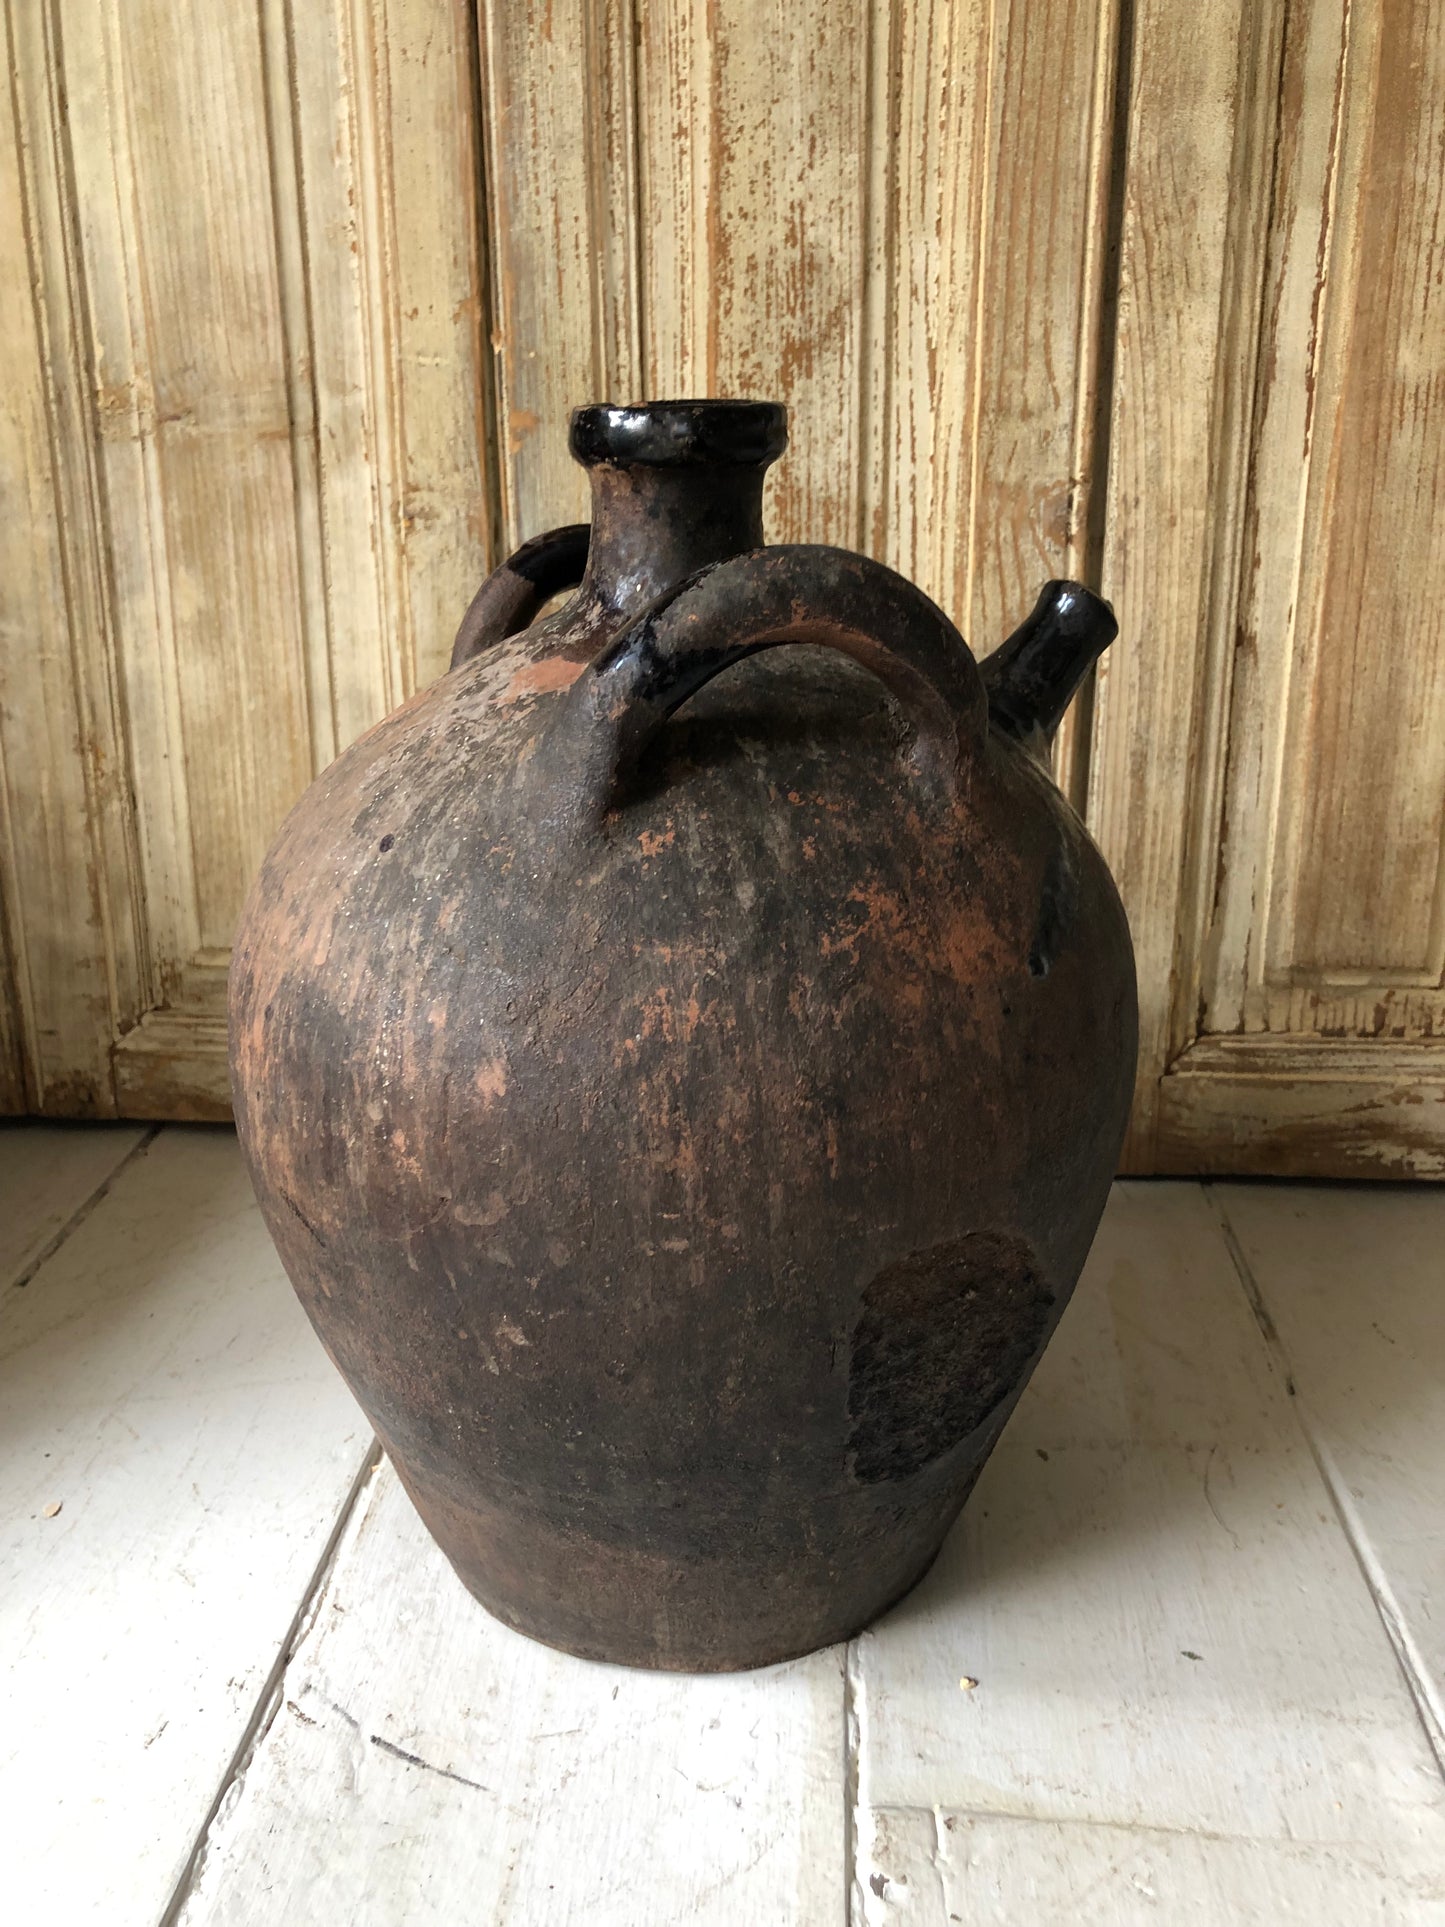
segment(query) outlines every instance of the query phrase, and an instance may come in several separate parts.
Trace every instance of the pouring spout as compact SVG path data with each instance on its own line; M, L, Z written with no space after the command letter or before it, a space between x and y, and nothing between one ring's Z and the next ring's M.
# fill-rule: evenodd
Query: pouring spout
M1055 580L1046 583L1031 614L981 666L992 725L1045 756L1069 704L1093 663L1117 636L1119 627L1109 604L1075 581Z

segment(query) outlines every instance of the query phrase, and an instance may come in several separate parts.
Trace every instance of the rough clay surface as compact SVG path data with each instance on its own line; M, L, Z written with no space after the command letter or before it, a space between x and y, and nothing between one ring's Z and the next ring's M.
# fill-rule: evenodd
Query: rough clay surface
M928 792L906 763L907 726L876 680L834 652L775 648L728 669L665 726L604 822L588 822L549 767L545 741L567 691L608 638L585 591L557 616L469 661L368 734L323 775L285 825L248 903L233 968L233 1063L238 1126L268 1224L316 1328L389 1448L420 1511L467 1583L504 1620L579 1652L653 1666L755 1665L850 1633L915 1581L931 1559L1073 1287L1103 1206L1128 1106L1134 1051L1134 979L1125 919L1101 858L1026 751L993 731L975 750L957 801Z

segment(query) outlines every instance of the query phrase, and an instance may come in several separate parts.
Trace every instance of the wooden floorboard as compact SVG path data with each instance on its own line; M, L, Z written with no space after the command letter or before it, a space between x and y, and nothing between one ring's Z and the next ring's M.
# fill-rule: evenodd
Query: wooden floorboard
M1213 1927L1422 1927L1443 1919L1439 1870L1400 1868L1388 1850L1370 1844L1224 1838L1195 1833L936 1811L883 1811L876 1815L876 1853L889 1872L863 1888L860 1927L949 1927Z
M693 1678L650 1674L582 1662L539 1646L495 1623L459 1585L385 1464L347 1530L313 1624L286 1673L274 1716L209 1839L182 1927L268 1927L277 1922L345 1923L354 1927L723 1927L809 1927L845 1921L842 1651L838 1649L755 1674Z
M942 1558L916 1594L856 1644L853 1662L858 1723L860 1890L868 1907L895 1876L874 1815L887 1808L1033 1821L1039 1827L1005 1835L1020 1858L1093 1825L1110 1836L1081 1859L1106 1864L1122 1830L1246 1843L1220 1865L1268 1866L1294 1917L1354 1922L1367 1893L1370 1918L1416 1919L1419 1905L1445 1906L1445 1791L1412 1700L1296 1413L1283 1374L1264 1341L1210 1204L1198 1185L1119 1185L1078 1294ZM1075 1918L1112 1920L1137 1905L1124 1872ZM1353 1869L1334 1912L1309 1913L1336 1862Z
M459 1586L383 1462L360 1486L372 1441L281 1276L228 1132L0 1131L0 1280L0 1330L0 1801L4 1920L225 1927L470 1927L1001 1923L1013 1927L1309 1921L1312 1927L1445 1923L1445 1784L1440 1769L1445 1428L1445 1190L1131 1183L1117 1188L1079 1293L936 1569L912 1597L852 1646L757 1674L693 1680L592 1666L536 1646L494 1623Z
M368 1432L297 1307L259 1219L230 1133L168 1129L137 1154L25 1286L0 1293L0 1809L8 1841L0 1912L8 1921L153 1927L168 1906L371 1442Z
M122 1125L81 1126L29 1122L0 1122L0 1289L16 1282L61 1237L78 1213L83 1211L146 1137L145 1129Z
M1298 1410L1386 1624L1411 1678L1439 1758L1445 1761L1445 1188L1220 1185L1212 1190L1295 1390Z

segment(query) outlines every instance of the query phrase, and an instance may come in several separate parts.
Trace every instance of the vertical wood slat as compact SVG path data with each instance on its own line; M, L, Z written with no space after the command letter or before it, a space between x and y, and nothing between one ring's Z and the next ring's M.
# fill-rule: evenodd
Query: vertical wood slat
M870 148L867 15L820 0L783 9L760 9L741 0L713 0L711 6L650 9L641 48L639 121L643 254L642 298L648 392L767 396L790 404L790 450L770 484L770 523L777 538L853 543L859 523L863 482L858 398L861 340L860 265L866 254L867 178Z
M913 574L990 648L1024 612L1045 576L1086 565L1083 536L1097 399L1093 389L1117 8L1069 1L970 0L955 10L896 0L865 15L831 0L785 10L668 3L638 10L635 53L608 0L483 0L492 215L509 540L582 512L586 495L564 452L568 409L630 380L648 394L770 394L792 408L792 446L771 484L769 526L774 537L857 544ZM601 320L593 282L628 289Z
M1305 586L1283 754L1284 771L1268 967L1277 981L1325 982L1356 972L1440 988L1445 961L1445 631L1440 590L1445 581L1445 178L1445 17L1431 0L1353 0L1339 73L1339 173L1319 327L1319 454L1307 496Z
M311 775L302 575L283 306L288 290L278 257L264 45L259 14L224 8L193 14L180 34L163 0L137 0L125 13L64 2L65 59L72 100L96 115L76 150L87 283L95 332L103 472L111 505L146 504L143 523L121 512L110 519L127 709L135 745L161 762L169 806L141 809L141 841L157 1003L176 999L196 952L224 950L246 881L261 861L271 828Z
M1231 722L1229 820L1207 1002L1209 1030L1298 1031L1411 1039L1440 1029L1445 940L1442 800L1445 796L1445 646L1433 587L1445 572L1441 527L1445 328L1433 276L1440 249L1440 103L1445 100L1445 38L1434 10L1339 4L1311 9L1291 36L1286 68L1269 321L1264 350L1247 591Z
M629 273L626 240L634 198L626 181L632 145L618 129L618 100L625 92L623 12L599 12L602 0L551 0L546 6L488 5L480 8L483 90L487 106L489 229L492 238L495 378L498 402L502 512L507 546L586 514L586 487L564 444L567 409L582 401L601 398L599 386L624 388L636 364L636 346L618 362L629 325L598 328L595 301L599 286L625 287ZM611 105L610 139L595 124ZM618 305L623 316L632 310L625 295ZM599 355L610 341L611 365Z
M181 16L148 0L125 9L12 4L4 215L5 328L13 399L0 435L14 547L0 592L5 641L0 859L28 1101L56 1114L225 1115L223 981L234 911L276 823L321 761L445 665L452 632L492 549L481 361L482 280L474 26L466 0L342 0L303 10L288 0Z
M1102 269L1097 246L1106 200L1116 16L1112 9L1065 3L1047 8L995 1L951 10L910 5L903 11L899 108L894 323L883 350L898 370L885 414L888 473L876 490L879 530L892 565L911 575L964 622L982 652L994 647L1024 614L1046 575L1090 569L1084 546L1097 409L1094 381Z
M24 1114L27 1108L23 1057L21 1048L19 995L8 944L0 944L0 1117Z
M1444 1169L1445 875L1441 797L1445 646L1439 620L1443 308L1436 287L1442 244L1441 113L1445 44L1437 9L1354 0L1240 10L1181 25L1178 8L1162 0L1136 11L1116 357L1105 586L1119 603L1124 637L1102 668L1097 705L1091 820L1124 890L1139 955L1143 1011L1140 1091L1125 1163L1129 1170L1424 1178Z
M288 59L271 63L294 103L294 193L305 222L297 237L293 303L307 325L306 390L297 409L299 458L314 466L315 560L323 575L319 646L312 649L313 758L317 767L445 667L452 633L493 545L481 410L481 231L468 43L472 28L464 0L391 0L384 6L337 0L330 7L284 7Z
M1287 35L1282 72L1270 242L1260 347L1261 377L1250 446L1250 491L1243 548L1245 558L1232 660L1228 758L1216 901L1210 907L1210 941L1198 988L1209 1029L1224 1032L1263 1028L1261 1009L1247 1009L1251 927L1269 892L1273 798L1291 649L1290 638L1300 586L1303 487L1311 469L1318 348L1317 327L1321 269L1338 156L1338 92L1347 4L1312 7L1304 31Z
M1246 9L1239 0L1184 18L1174 0L1138 0L1132 19L1124 212L1120 238L1103 585L1119 616L1122 635L1098 667L1088 820L1112 868L1129 914L1140 983L1140 1078L1124 1169L1152 1169L1161 1077L1196 1031L1201 945L1216 846L1261 292L1263 280L1284 3Z
M23 1060L23 1102L62 1114L108 1115L115 1109L110 1069L111 1039L141 1008L144 957L127 763L100 492L87 399L91 365L56 5L7 5L2 14L9 85L0 101L0 327L8 402L0 419L0 721L0 883L14 988L4 1103L19 1104L15 1058Z
M372 360L368 401L374 414L388 405L396 421L389 501L378 518L380 546L394 564L401 690L407 696L446 670L457 624L493 554L491 452L485 440L482 348L484 216L479 189L479 141L471 0L349 0L354 21L371 25L371 66L358 59L346 83L365 95L375 118L372 143L360 148L352 167L360 189L387 197L388 245L364 262L363 312L387 311L386 358ZM337 675L343 675L349 638L337 630Z

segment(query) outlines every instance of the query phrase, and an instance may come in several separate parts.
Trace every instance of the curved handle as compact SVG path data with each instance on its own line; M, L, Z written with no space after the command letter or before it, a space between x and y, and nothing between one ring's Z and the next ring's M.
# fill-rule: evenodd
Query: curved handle
M549 598L581 583L591 534L589 524L574 524L549 531L526 542L484 581L465 613L455 638L449 666L453 670L495 643L526 629Z
M573 788L594 821L609 809L617 787L670 715L723 669L767 647L796 642L839 649L878 676L915 724L912 764L921 783L955 796L964 760L985 738L987 698L973 658L954 625L928 597L898 574L860 555L826 546L782 545L759 549L702 570L656 602L617 638L568 691L553 729L558 779Z

